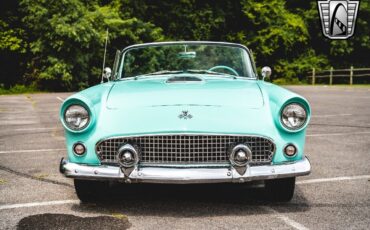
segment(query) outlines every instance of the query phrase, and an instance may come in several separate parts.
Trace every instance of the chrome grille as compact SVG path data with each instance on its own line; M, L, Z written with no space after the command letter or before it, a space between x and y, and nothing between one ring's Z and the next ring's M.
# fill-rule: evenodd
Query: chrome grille
M228 150L233 144L243 143L248 145L252 152L252 159L251 164L265 164L271 162L275 147L272 141L266 138L261 137L249 136L219 135L153 135L149 136L115 137L104 140L96 144L96 151L99 158L103 164L117 164L116 154L118 149L122 144L127 143L136 145L140 150L140 163L161 164L216 164L229 163Z

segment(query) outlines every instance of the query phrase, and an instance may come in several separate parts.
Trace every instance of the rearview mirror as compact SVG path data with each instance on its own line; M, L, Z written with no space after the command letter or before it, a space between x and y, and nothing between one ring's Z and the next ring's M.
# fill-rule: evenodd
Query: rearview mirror
M182 52L178 53L178 58L185 59L191 59L196 57L196 52L192 51L190 52Z
M266 66L262 68L261 72L262 78L263 76L262 80L265 80L266 76L268 79L271 75L272 71L270 67Z

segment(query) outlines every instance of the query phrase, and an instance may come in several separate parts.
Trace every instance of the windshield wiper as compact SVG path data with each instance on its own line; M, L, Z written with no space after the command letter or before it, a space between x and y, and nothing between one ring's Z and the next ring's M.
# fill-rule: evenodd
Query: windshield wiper
M238 76L226 73L215 72L215 71L204 70L188 69L190 70L186 70L186 72L191 73L203 74L218 75L227 75L227 77L231 77L235 78Z
M135 79L148 76L159 75L174 74L182 73L185 71L181 71L177 70L175 71L167 70L160 70L162 71L158 71L154 72L141 75L136 76L134 77Z

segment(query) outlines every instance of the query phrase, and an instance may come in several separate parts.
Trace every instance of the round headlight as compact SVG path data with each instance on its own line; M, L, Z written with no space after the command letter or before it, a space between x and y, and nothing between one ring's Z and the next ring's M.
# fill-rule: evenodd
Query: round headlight
M307 119L307 114L305 108L301 105L296 103L292 103L285 106L285 107L282 111L281 118L282 124L287 128L291 130L296 130L302 127L305 123Z
M83 129L86 128L89 123L90 120L89 113L83 106L79 105L71 105L65 110L64 117L65 123L68 127L69 128L73 130L78 131Z

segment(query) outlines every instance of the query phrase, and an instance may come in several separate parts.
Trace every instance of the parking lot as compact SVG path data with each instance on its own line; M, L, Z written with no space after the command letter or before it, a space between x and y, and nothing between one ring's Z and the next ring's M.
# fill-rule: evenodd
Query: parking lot
M106 201L95 204L80 204L74 192L73 181L60 175L58 169L60 158L65 156L65 149L63 129L58 117L59 107L69 93L49 93L0 96L0 229L167 229L369 229L370 219L370 87L352 87L296 86L288 88L306 97L311 104L313 115L307 133L305 151L312 164L312 173L308 176L298 178L295 195L291 203L270 203L262 200L261 188L248 188L241 184L216 185L120 185L113 188ZM122 193L123 188L129 191Z

